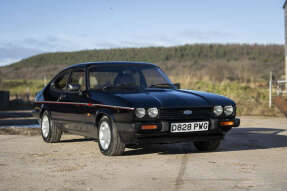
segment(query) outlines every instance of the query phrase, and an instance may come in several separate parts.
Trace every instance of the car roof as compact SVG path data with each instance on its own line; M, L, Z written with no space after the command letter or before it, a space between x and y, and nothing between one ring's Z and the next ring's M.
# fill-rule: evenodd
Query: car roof
M79 67L88 66L86 67L93 66L118 66L125 65L142 66L150 66L159 67L155 65L150 63L140 62L136 62L120 61L107 61L105 62L91 62L76 64L70 66L64 69L64 70L72 68Z

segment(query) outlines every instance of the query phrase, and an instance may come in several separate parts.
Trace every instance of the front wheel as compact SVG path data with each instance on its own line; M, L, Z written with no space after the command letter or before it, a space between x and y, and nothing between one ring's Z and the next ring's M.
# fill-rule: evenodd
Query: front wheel
M61 138L62 132L59 128L57 128L53 121L52 119L51 121L50 113L47 111L45 111L42 116L41 119L41 129L42 137L44 141L50 143L54 143L59 142Z
M194 142L195 147L200 151L204 151L205 152L210 151L214 151L220 146L220 142L222 141L218 140L208 140L210 141L200 142Z
M112 127L112 123L110 119L108 117L104 116L100 121L98 125L98 133L99 137L98 142L100 150L104 155L111 156L115 156L122 155L124 151L125 147L125 144L122 142L116 127Z

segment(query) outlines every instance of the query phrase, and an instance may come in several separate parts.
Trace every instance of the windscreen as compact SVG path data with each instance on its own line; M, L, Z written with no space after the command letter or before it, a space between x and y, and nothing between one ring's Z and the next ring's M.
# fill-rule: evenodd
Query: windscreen
M89 73L89 84L91 90L115 91L142 90L148 88L175 88L170 81L162 71L158 67L150 66L109 66L105 67L99 66L97 67L90 68Z

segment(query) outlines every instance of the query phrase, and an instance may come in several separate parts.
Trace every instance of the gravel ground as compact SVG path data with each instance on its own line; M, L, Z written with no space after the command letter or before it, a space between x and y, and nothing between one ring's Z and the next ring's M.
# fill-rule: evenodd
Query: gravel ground
M167 145L153 145L143 149L127 149L124 156L114 157L108 157L102 156L95 141L83 139L82 137L64 134L62 143L52 144L43 143L40 136L0 135L0 190L30 190L34 191L43 190L76 191L87 190L149 190L170 190L174 191L185 190L204 190L208 191L219 190L256 190L265 191L287 190L287 118L241 117L242 123L241 128L234 128L226 137L218 151L210 153L199 153L191 143Z

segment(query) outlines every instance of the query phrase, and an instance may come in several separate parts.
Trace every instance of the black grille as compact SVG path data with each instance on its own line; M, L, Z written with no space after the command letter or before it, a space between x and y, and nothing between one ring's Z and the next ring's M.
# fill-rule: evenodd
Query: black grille
M211 117L212 113L212 108L182 108L178 109L160 109L160 119L167 120L177 120L194 119L207 119ZM186 110L191 110L192 112L193 113L189 115L185 115L184 112Z

